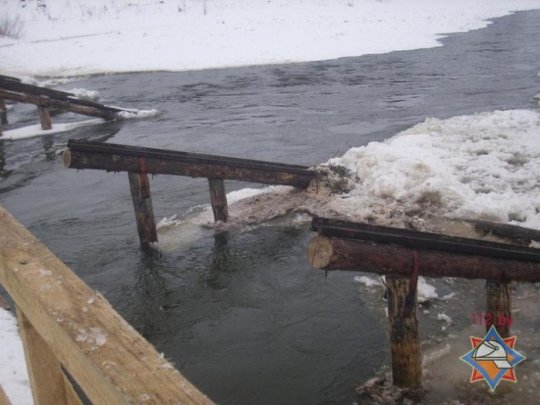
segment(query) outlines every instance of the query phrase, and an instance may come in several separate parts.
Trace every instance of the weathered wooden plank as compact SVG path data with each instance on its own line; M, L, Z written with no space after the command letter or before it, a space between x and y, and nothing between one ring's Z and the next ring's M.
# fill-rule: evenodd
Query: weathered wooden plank
M15 301L17 305L61 363L93 403L100 404L148 403L159 404L172 403L207 404L212 402L194 387L141 336L115 312L105 298L88 287L56 257L0 206L0 282Z
M104 170L118 172L122 171L135 172L140 171L140 159L144 159L146 172L152 174L164 174L194 177L215 178L272 184L290 185L301 188L307 187L314 176L314 172L306 167L301 166L212 155L208 155L133 146L84 141L70 141L63 155L64 164L67 168Z
M34 104L38 106L47 107L51 108L52 107L69 111L80 114L102 118L109 120L118 118L117 113L108 108L104 108L93 106L85 105L81 103L76 103L72 100L59 100L51 98L28 94L21 94L0 89L0 98L2 98L24 103Z
M472 255L540 263L540 249L530 248L508 244L495 242L416 231L362 223L356 223L316 217L312 219L312 229L322 235L326 236L376 242L376 243L395 244L414 249L429 250L460 254L468 254Z
M228 219L228 208L226 194L224 185L224 181L221 179L209 178L208 180L209 184L210 196L213 213L215 222L221 221L226 223Z
M145 246L158 241L157 232L153 211L148 175L145 173L136 173L128 172L130 188L135 214L139 238L141 245Z
M38 108L40 116L40 122L42 130L48 130L52 129L52 123L49 108L41 106L38 106Z
M422 360L421 349L417 315L417 294L415 289L410 295L410 284L408 279L394 276L386 277L388 308L388 316L390 324L390 340L393 383L398 386L409 388L419 388L422 383Z
M540 281L540 263L486 257L467 254L460 254L429 250L414 249L394 244L380 244L373 242L358 240L316 236L311 240L307 250L308 260L314 268L326 270L340 270L359 271L406 276L410 275L412 263L412 253L418 251L419 269L420 275L431 277L460 277L470 279L488 279L536 282Z
M66 404L81 405L80 399L74 394L74 390L61 369L61 365L48 345L34 328L19 308L17 308L17 315L20 333L23 344L28 371L34 402L37 405L59 405Z

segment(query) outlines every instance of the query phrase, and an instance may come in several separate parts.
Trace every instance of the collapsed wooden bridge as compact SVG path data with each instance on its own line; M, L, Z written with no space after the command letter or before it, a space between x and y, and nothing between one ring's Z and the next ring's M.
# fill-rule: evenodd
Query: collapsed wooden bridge
M419 388L422 384L422 362L417 313L417 276L438 277L457 277L471 279L486 279L486 314L491 314L486 320L486 331L494 326L502 337L510 337L511 312L510 281L540 282L540 249L451 236L320 218L312 218L312 229L320 234L312 239L307 249L308 260L315 269L369 272L386 276L393 381L395 385L410 388ZM516 226L496 224L478 220L475 225L479 230L488 231L528 244L532 241L540 241L540 232Z
M64 167L78 169L92 169L116 172L127 172L133 201L139 237L141 245L147 245L158 240L152 204L148 174L161 174L208 178L210 192L210 199L215 221L228 221L228 210L224 180L232 180L277 185L287 185L306 189L315 175L315 171L304 166L203 154L98 142L70 140L63 154Z
M78 98L75 94L39 86L32 85L24 83L19 79L14 77L0 75L0 138L2 134L2 126L8 124L7 111L5 100L9 100L17 102L32 104L36 105L39 111L41 127L44 131L52 128L51 109L71 112L88 116L102 118L106 120L113 120L119 118L122 112L129 112L129 110L109 106L95 102Z

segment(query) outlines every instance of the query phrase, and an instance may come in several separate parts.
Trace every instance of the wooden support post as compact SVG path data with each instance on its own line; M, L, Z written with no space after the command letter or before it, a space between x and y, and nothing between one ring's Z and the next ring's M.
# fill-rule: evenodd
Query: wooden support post
M510 328L512 320L511 313L510 281L492 280L487 279L486 282L486 331L488 331L493 324L501 337L506 338L510 336Z
M2 125L6 125L8 124L7 115L7 108L5 102L6 101L2 98L0 98L0 124Z
M140 242L142 246L146 246L151 243L158 241L155 221L152 206L152 205L148 175L145 173L140 173L128 172L130 187L134 208Z
M208 178L210 193L211 204L214 216L215 222L221 221L226 223L228 219L228 209L224 183L223 179L213 178Z
M37 405L75 404L80 405L82 403L75 392L71 384L66 377L62 370L61 365L51 350L49 346L38 333L19 308L17 308L17 315L20 333L23 344L28 371L34 402Z
M420 388L422 382L421 351L419 334L418 330L417 307L417 298L416 289L409 295L409 279L391 276L387 276L386 281L388 296L388 315L390 323L390 332L393 384L395 385L408 388Z
M47 107L39 106L38 105L38 109L40 114L40 121L42 130L50 130L52 127L52 123L49 110Z

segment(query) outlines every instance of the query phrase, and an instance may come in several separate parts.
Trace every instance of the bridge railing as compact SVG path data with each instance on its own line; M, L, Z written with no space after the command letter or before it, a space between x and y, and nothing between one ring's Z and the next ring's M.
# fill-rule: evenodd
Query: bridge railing
M177 371L175 367L118 314L101 294L91 289L24 227L0 206L0 283L15 302L20 331L25 353L33 397L36 404L81 404L80 391L94 404L150 403L159 404L211 404L211 400L202 393ZM72 382L79 386L76 391ZM0 390L0 404L3 395Z

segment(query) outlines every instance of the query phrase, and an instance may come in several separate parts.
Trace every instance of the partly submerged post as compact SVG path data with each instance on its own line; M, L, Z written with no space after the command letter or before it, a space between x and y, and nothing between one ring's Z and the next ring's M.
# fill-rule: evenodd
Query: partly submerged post
M152 206L152 205L148 175L144 172L138 173L132 172L128 172L130 187L134 208L138 233L141 245L145 246L158 241L155 221Z
M418 327L417 308L416 278L412 283L406 278L391 276L387 276L386 281L388 296L388 316L390 324L390 335L392 368L393 384L397 386L409 388L421 388L422 378L421 349Z
M228 210L227 201L223 179L213 178L208 178L210 193L211 204L214 216L215 222L221 221L226 223L228 219Z
M2 125L6 125L8 124L7 115L7 108L5 102L6 101L2 98L0 98L0 126Z
M40 121L42 130L50 130L52 127L52 123L49 108L42 106L38 106L38 108L40 116Z
M510 337L510 328L512 320L511 312L510 281L494 280L487 279L486 282L486 313L485 315L486 327L487 332L493 324L501 337L505 338Z

